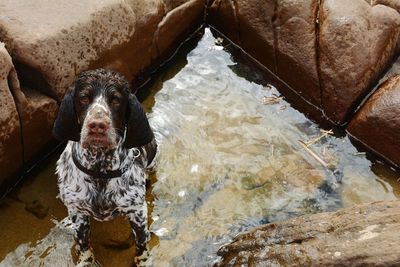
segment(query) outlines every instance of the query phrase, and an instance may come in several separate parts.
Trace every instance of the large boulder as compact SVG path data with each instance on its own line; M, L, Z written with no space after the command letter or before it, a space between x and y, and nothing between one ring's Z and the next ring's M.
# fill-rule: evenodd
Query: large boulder
M7 47L14 59L23 84L32 87L40 89L46 94L58 100L62 98L65 91L72 83L77 73L90 68L107 67L121 72L130 80L138 73L152 64L153 60L170 49L169 44L175 44L175 38L184 36L188 30L194 30L194 24L199 24L203 17L204 0L169 1L155 0L146 1L132 0L127 1L115 0L97 1L85 0L40 2L32 0L3 1L0 7L0 39L6 43ZM179 27L168 27L168 35L163 26L170 24L170 21L183 21Z
M17 76L10 56L5 48L4 44L0 42L0 108L1 106L0 120L0 186L6 178L17 173L18 170L22 167L23 161L23 154L21 134L21 126L16 106L11 91L13 86L18 84Z
M277 64L277 75L289 85L315 106L320 107L321 103L321 94L318 74L316 24L316 17L318 10L318 1L312 0L302 0L298 1L288 0L277 1L276 19L275 23Z
M372 86L379 78L384 70L392 61L396 52L397 41L400 33L400 14L393 9L382 5L377 5L372 7L362 0L349 1L345 0L324 0L320 8L319 17L319 46L320 74L322 93L322 107L328 118L337 124L344 124L364 96L368 93Z
M396 165L400 167L400 115L400 75L396 75L385 82L378 89L368 100L356 114L348 126L347 131L353 138L359 141L372 150Z
M268 224L254 229L238 236L229 244L221 248L218 253L222 258L215 266L397 266L400 261L400 234L398 230L400 226L400 201L378 202L344 209L334 212L302 216L286 221Z

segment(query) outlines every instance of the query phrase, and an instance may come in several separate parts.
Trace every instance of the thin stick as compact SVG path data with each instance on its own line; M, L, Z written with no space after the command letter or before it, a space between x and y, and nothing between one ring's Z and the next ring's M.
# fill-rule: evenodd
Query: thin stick
M329 169L329 167L327 163L322 159L306 145L303 141L299 140L299 142L309 154L315 158L318 162L326 168Z
M264 105L271 105L279 103L283 98L283 97L272 96L268 97L264 96L266 97L263 97L262 102Z
M333 131L332 130L324 131L326 130L321 130L322 135L319 136L305 143L307 146L308 147L317 142L324 137L326 137L328 135L333 134Z

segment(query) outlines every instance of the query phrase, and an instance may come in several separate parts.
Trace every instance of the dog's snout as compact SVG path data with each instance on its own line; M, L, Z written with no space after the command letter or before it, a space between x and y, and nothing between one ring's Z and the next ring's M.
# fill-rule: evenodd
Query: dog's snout
M89 132L92 133L101 134L105 133L108 128L107 124L104 122L100 120L93 120L89 123L88 124Z

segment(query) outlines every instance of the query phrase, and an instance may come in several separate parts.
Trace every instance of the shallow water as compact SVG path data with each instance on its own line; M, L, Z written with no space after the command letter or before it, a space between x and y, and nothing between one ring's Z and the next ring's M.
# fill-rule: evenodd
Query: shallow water
M215 44L215 39L207 28L205 34L196 47L182 60L162 75L143 104L146 108L159 145L160 153L156 175L152 176L148 199L152 208L151 215L152 223L150 227L154 235L151 242L151 263L155 266L209 266L215 261L217 248L240 232L260 224L284 219L309 213L322 212L371 201L396 199L400 196L396 179L399 175L383 165L367 160L365 154L358 152L346 137L338 137L328 134L321 138L322 130L283 99L273 84L258 84L252 81L257 72L238 62L221 46ZM46 169L27 181L0 205L0 227L7 230L0 233L0 257L6 257L0 266L29 266L41 263L45 266L54 266L56 260L70 266L72 260L69 249L73 243L68 228L61 224L53 228L52 218L61 221L66 211L55 197L54 159ZM131 244L128 224L122 220L114 222L93 225L92 242L97 258L105 266L130 266L135 247ZM34 200L48 207L44 217L26 206ZM319 162L299 141L307 143L312 139L315 143L308 146L324 163ZM26 232L26 223L34 229Z

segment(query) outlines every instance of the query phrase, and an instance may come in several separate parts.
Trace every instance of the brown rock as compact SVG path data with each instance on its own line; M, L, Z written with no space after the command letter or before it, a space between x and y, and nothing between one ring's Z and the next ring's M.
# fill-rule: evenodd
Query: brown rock
M17 94L16 100L17 108L21 117L24 151L24 159L25 163L34 163L35 158L52 138L51 132L56 115L58 110L58 106L56 101L31 89L24 88ZM13 91L19 90L17 86Z
M369 1L372 5L376 5L380 4L388 6L400 12L400 1L398 0L369 0Z
M400 235L398 231L400 224L400 201L378 202L353 207L330 213L323 213L299 217L286 221L265 225L238 236L229 244L221 248L218 253L222 258L215 266L397 266L400 261Z
M233 42L241 47L241 42L239 32L239 24L234 3L233 1L219 0L215 0L211 5L208 10L208 14L207 21L210 25L222 33L227 37Z
M18 78L10 57L4 47L1 43L1 48L2 82L1 91L3 95L1 104L3 117L2 121L2 143L6 145L0 156L0 162L1 174L1 178L6 178L15 174L23 166L24 162L32 161L34 157L51 139L51 131L58 107L56 101L37 92L29 89L21 90ZM22 122L22 127L19 126Z
M0 42L0 110L1 108L0 117L0 186L5 179L11 175L14 175L22 167L23 161L23 157L21 137L21 130L20 123L15 103L12 95L11 90L17 80L17 76L10 57L3 43Z
M273 20L276 8L275 1L273 0L239 0L234 1L239 25L239 31L242 48L269 69L276 73L275 46Z
M379 5L372 7L362 0L349 1L345 0L324 0L320 9L319 51L320 65L320 73L322 93L322 105L326 115L333 123L343 124L351 113L355 110L356 106L367 93L373 84L379 77L384 69L392 60L396 52L396 47L400 29L400 16L398 12L385 6Z
M276 15L276 31L277 45L276 49L277 57L277 75L314 105L320 108L321 102L321 96L320 89L317 66L317 60L316 19L318 8L318 1L312 0L302 0L298 1L288 0L277 1L278 5Z
M154 51L154 35L158 25L166 14L186 1L163 1L159 0L139 1L135 0L123 1L111 0L96 2L90 0L62 2L58 1L48 1L44 4L33 0L26 1L17 0L15 1L5 1L0 7L0 37L7 45L11 54L18 64L16 65L21 74L23 84L41 89L46 94L60 100L68 87L73 81L76 74L88 68L107 67L114 69L123 73L128 79L132 79L140 70L151 65ZM178 30L187 29L192 25L182 25L188 27L171 27L171 31L177 33L169 35L173 37L178 36ZM204 13L196 14L190 10L189 14L202 17ZM186 5L189 9L194 5Z
M368 100L357 113L349 124L347 131L352 137L361 142L366 146L396 165L400 167L400 142L399 144L400 136L400 75L393 77L381 85L378 89Z
M90 63L88 69L94 69L100 67L106 67L117 71L123 74L128 80L132 80L134 76L143 71L151 64L153 58L157 58L157 52L154 43L154 34L157 29L158 25L169 8L174 7L171 3L167 8L161 0L149 0L147 1L130 1L132 8L138 15L135 15L135 22L136 20L134 31L127 42L123 42L100 54L98 59Z
M193 29L198 28L203 22L205 5L204 0L192 0L177 7L168 13L158 25L156 32L154 34L154 43L157 50L157 58L164 58L169 56L168 53L171 47L178 47L183 40L189 36Z

